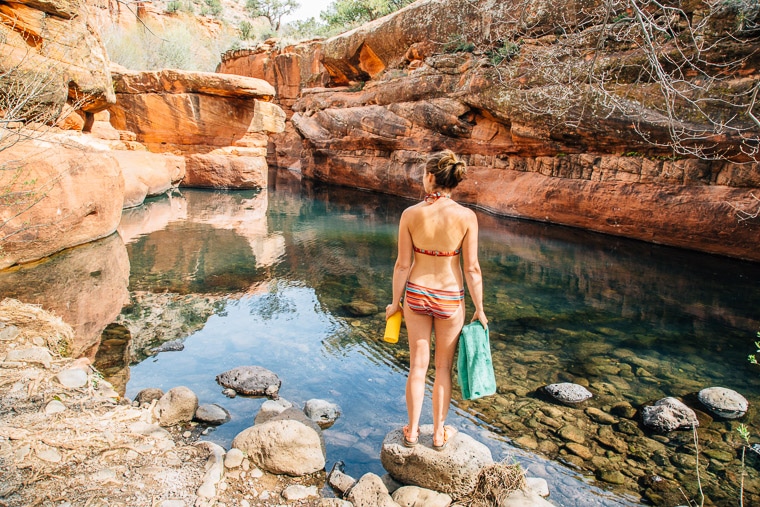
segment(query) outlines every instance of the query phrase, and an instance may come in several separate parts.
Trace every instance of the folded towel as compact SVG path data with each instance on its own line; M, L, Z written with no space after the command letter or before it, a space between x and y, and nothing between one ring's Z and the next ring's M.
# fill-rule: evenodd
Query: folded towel
M458 376L463 398L470 400L494 394L496 390L496 384L490 349L489 332L478 320L464 326L460 335L458 355Z

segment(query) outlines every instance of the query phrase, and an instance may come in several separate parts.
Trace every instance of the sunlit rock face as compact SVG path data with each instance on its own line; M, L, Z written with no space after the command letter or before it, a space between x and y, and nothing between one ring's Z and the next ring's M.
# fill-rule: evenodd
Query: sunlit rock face
M290 169L317 180L419 198L424 159L432 152L447 148L461 154L471 170L454 195L455 199L504 215L574 226L605 233L760 261L756 241L760 223L751 217L760 209L760 166L740 134L727 132L709 137L710 150L724 154L724 160L710 161L687 155L676 156L664 147L672 134L663 123L661 90L633 81L646 59L639 46L620 43L598 45L602 25L593 25L591 14L602 2L561 4L451 0L429 0L415 3L395 13L336 37L276 49L273 45L225 53L219 71L267 79L277 90L279 100L290 121L285 132L274 137L268 164ZM578 96L556 103L562 71L578 74L594 63L619 73L611 96L640 105L636 121L613 108L590 88L579 87ZM725 83L733 94L757 82L757 38L744 38L712 50L711 61L745 61ZM505 65L494 67L487 50L501 49L489 41L500 28L515 25L522 35ZM556 50L559 21L577 33L575 49L550 66L547 55ZM744 136L759 134L749 118L711 101L707 107L713 117L745 117ZM710 20L707 37L720 37L722 20L730 25L732 13ZM697 2L685 9L702 15L707 5ZM456 42L457 36L477 49L471 53Z
M70 247L108 236L115 231L120 219L125 186L117 162L105 152L66 148L58 144L39 140L19 143L8 149L0 151L0 183L4 196L0 206L1 240L0 269L17 264L37 260Z
M250 189L266 187L267 174L266 154L269 134L281 132L285 129L285 115L281 108L271 102L275 92L274 88L264 80L246 77L212 73L165 70L150 72L137 72L120 69L114 71L114 84L118 101L110 110L110 123L126 137L132 136L152 153L172 153L186 158L182 186L194 187Z
M103 330L117 317L128 300L128 290L130 266L125 245L118 234L112 234L106 238L69 249L38 263L18 267L0 272L0 295L13 297L26 303L38 305L60 317L74 329L75 337L70 352L72 357L88 356L91 360L97 352Z
M60 127L67 129L81 130L85 123L81 119L86 113L94 113L104 109L115 101L107 55L98 31L95 27L87 3L74 0L3 2L0 6L0 16L4 20L0 25L0 44L2 48L0 55L0 71L14 71L3 75L3 88L13 82L16 89L37 90L34 100L39 100L54 110L61 111L67 103L71 117L79 115L79 119L61 120Z

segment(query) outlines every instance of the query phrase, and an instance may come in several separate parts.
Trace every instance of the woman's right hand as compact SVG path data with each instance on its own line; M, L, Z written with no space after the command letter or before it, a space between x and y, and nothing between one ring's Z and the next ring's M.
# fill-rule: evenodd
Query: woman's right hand
M475 312L471 321L472 322L479 320L482 326L486 329L488 328L488 320L484 312L481 310L482 311L477 311Z
M386 306L386 320L387 320L393 315L398 312L402 310L400 304L398 303L394 303L396 304L390 304Z

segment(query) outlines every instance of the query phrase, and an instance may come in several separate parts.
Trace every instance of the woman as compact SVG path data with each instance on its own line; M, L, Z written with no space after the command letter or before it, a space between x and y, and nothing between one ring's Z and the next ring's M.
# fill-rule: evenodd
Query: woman
M431 156L426 163L423 185L426 195L423 201L406 209L401 216L399 227L398 254L393 276L393 302L386 307L386 319L398 311L403 296L403 309L410 349L410 369L406 387L408 423L404 428L404 445L411 447L417 444L419 436L419 423L424 397L425 381L430 359L431 333L435 332L435 378L432 397L433 407L433 449L443 450L457 430L445 424L450 402L452 387L451 370L458 340L465 318L463 278L466 282L475 307L472 321L479 320L485 328L488 322L482 306L482 276L477 254L478 244L478 225L475 213L449 198L452 191L465 176L466 165L448 150ZM460 262L460 256L464 267L464 276Z

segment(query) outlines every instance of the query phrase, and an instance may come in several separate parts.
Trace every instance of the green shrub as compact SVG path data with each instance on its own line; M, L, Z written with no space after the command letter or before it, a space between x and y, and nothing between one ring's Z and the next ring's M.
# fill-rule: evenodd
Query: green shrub
M463 35L457 35L444 44L443 49L444 53L452 53L467 52L472 53L475 49L475 45L472 43L467 41L466 37Z
M500 46L492 50L487 53L490 62L495 66L507 61L509 61L520 52L520 44L509 41L506 41Z

